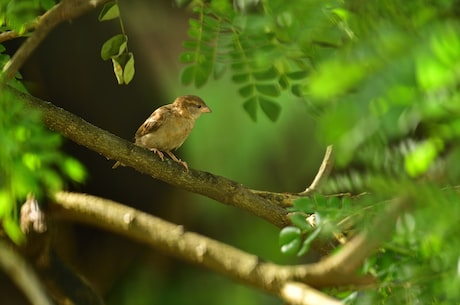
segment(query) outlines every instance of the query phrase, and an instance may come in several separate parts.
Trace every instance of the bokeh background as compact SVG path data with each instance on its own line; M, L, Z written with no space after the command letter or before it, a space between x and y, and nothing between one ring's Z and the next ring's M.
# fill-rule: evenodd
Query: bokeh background
M31 93L80 116L91 123L130 141L139 126L155 108L172 101L177 95L192 94L201 96L214 112L199 119L190 137L176 154L192 168L210 172L239 182L251 188L281 192L301 192L312 180L321 161L324 148L315 137L315 123L303 100L285 94L279 98L282 111L278 121L273 124L261 112L256 123L244 111L236 86L230 80L229 75L219 80L210 80L203 88L185 87L180 84L181 65L178 59L182 49L182 43L187 37L188 19L192 16L191 12L175 7L170 0L155 1L135 0L120 3L122 16L129 39L128 48L134 53L136 73L134 80L127 86L118 86L110 63L101 60L100 51L103 42L120 31L118 21L98 23L99 9L71 22L61 25L51 33L27 63L22 72ZM151 249L112 234L76 224L58 223L53 233L53 243L61 258L86 278L104 297L110 305L141 304L282 304L280 300L235 282L198 266L190 265L164 255L155 249ZM279 229L245 212L173 187L127 168L111 169L114 160L108 160L96 153L67 140L63 149L86 165L89 177L84 185L68 185L70 190L92 194L117 201L185 226L187 230L194 231L258 255L263 259L286 264L299 262L280 253L277 240ZM11 304L27 304L4 276L0 275L3 279L0 288Z

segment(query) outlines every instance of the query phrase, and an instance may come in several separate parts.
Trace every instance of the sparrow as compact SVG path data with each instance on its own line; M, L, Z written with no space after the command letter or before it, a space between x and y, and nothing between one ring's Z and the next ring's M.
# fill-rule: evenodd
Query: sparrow
M149 149L158 155L163 162L164 160L164 152L170 156L175 161L182 165L188 171L188 166L186 162L179 159L171 152L182 145L189 135L194 126L196 120L204 113L210 113L211 110L200 97L192 95L185 95L175 99L173 103L161 106L154 111L138 129L135 135L134 141L136 145ZM112 168L116 168L121 164L118 160Z

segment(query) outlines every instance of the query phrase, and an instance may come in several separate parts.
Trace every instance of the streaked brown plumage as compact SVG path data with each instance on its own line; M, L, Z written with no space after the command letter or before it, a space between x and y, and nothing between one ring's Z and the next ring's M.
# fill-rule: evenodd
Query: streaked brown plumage
M155 110L145 122L140 126L135 135L135 144L139 146L147 148L157 154L164 161L164 156L163 152L167 153L173 160L183 165L188 172L188 167L187 163L177 158L171 151L180 147L189 135L194 126L195 121L204 113L208 113L212 111L199 96L190 95L177 97L173 103L162 106ZM113 166L114 169L122 163L118 162Z

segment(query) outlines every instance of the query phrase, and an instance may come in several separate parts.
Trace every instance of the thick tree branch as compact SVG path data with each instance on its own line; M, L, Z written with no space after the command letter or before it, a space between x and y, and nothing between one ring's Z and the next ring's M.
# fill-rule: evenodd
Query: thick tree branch
M45 123L49 128L58 132L77 143L86 147L110 159L114 159L141 172L180 188L203 195L229 205L235 206L252 213L279 227L283 227L289 223L285 209L255 194L251 190L236 182L210 173L193 170L187 172L175 162L163 162L154 154L147 150L137 146L93 125L78 117L52 104L10 88L4 90L9 90L28 105L39 110Z
M31 36L24 42L11 59L3 68L3 72L5 73L3 81L10 79L15 75L32 53L50 32L53 29L60 23L66 20L71 20L83 14L108 1L109 0L63 0L41 16L35 25L35 30ZM14 36L14 32L8 34Z
M188 232L181 226L170 223L145 213L112 201L88 195L64 192L58 192L55 197L55 204L50 205L50 215L68 220L82 222L114 232L162 250L167 253L189 262L195 263L250 285L254 286L291 301L294 296L286 286L297 282L314 287L329 287L343 285L359 285L372 283L374 279L370 277L339 274L336 270L327 268L321 263L293 266L282 266L268 262L263 262L256 256L242 251L230 246L192 232ZM302 297L297 299L296 304L313 304L311 300L326 297L310 287L302 289L297 285Z
M327 295L308 286L301 283L295 282L288 282L282 287L281 292L282 297L286 300L288 304L292 305L309 304L334 305L339 305L343 303Z

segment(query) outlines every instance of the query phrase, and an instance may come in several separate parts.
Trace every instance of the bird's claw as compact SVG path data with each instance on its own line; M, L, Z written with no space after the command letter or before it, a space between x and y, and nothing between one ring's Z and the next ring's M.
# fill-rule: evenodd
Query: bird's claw
M186 162L179 159L170 151L166 151L167 154L176 162L182 165L186 169L187 173L189 170L188 166Z
M155 148L152 148L151 151L152 151L158 155L163 162L164 160L164 154L159 150Z
M188 165L186 162L179 159L177 162L184 166L184 167L188 173L189 170Z

